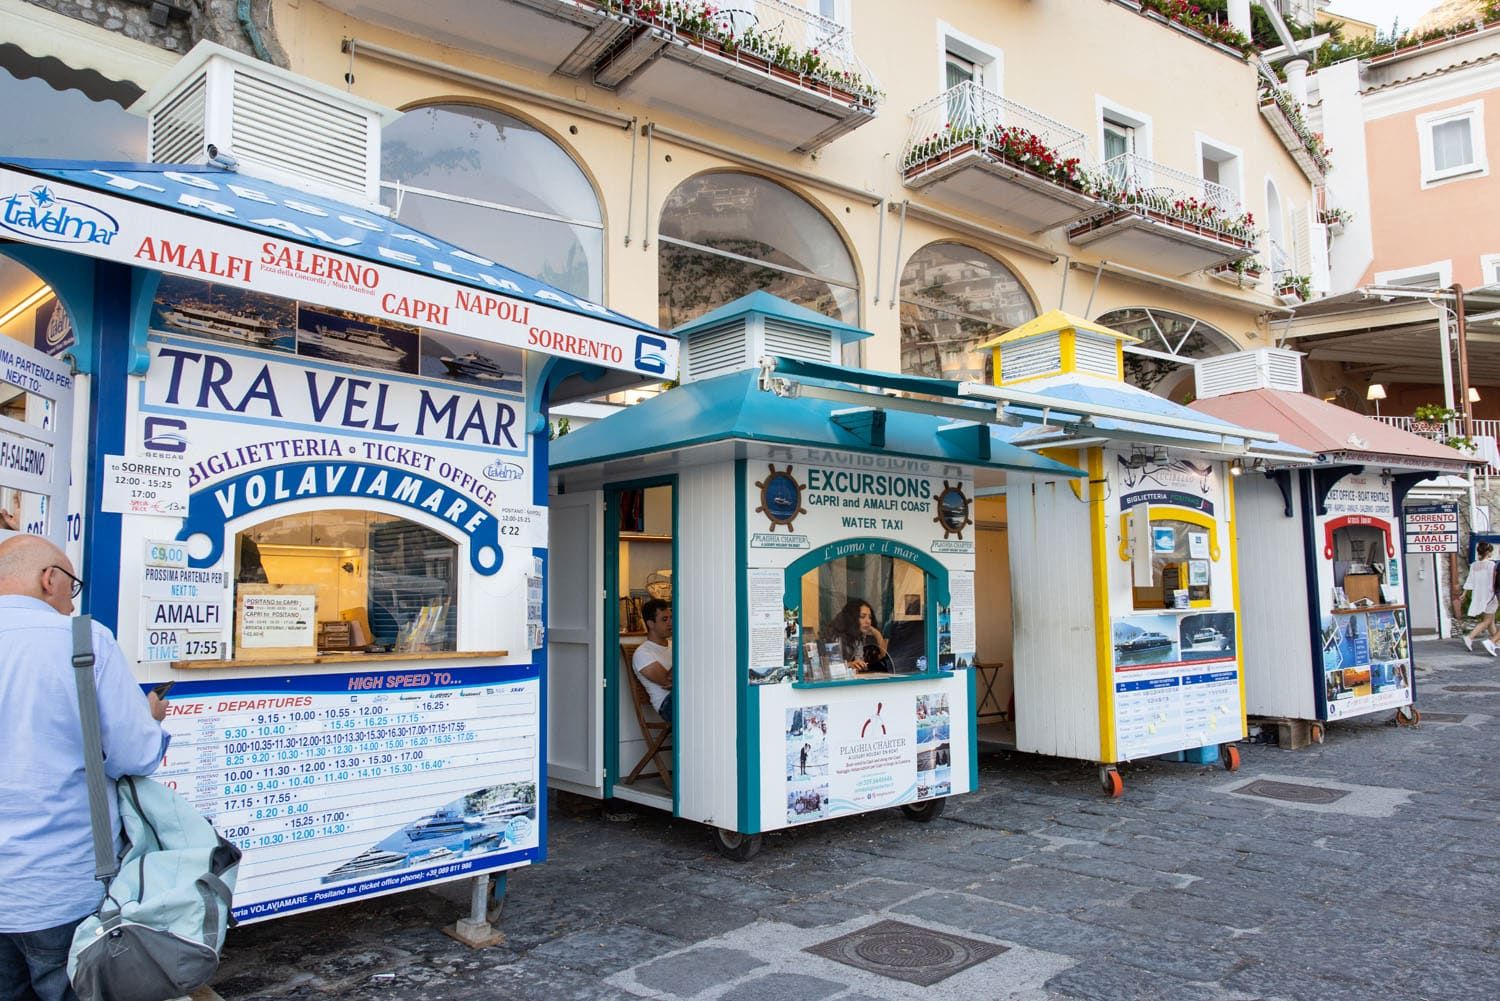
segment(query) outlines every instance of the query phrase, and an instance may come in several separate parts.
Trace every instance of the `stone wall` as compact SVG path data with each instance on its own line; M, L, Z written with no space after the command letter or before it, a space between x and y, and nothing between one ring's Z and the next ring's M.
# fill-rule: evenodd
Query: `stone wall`
M208 40L284 67L287 63L284 51L277 41L271 14L272 0L250 0L251 19L260 42L259 48L252 39L250 30L239 22L237 0L28 0L36 5L171 52L185 53L200 40ZM152 23L152 10L167 14L164 24Z

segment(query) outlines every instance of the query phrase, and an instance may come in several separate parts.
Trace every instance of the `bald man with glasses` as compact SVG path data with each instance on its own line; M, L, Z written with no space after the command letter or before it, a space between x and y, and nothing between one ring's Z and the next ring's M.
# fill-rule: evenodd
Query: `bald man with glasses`
M72 657L72 612L83 585L67 556L44 538L20 534L0 542L0 706L5 707L6 725L0 728L0 1001L77 1001L66 975L67 957L76 925L99 906L103 889L96 883L82 735ZM94 668L116 850L121 847L113 781L123 776L151 774L166 751L165 702L142 693L109 629L93 624Z

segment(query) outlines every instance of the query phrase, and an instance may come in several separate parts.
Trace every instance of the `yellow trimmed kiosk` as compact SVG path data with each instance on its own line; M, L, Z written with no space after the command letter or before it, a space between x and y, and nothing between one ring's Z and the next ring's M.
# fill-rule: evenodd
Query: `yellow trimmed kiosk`
M993 350L994 386L965 386L965 396L1000 401L1006 415L1028 425L1010 440L1089 471L1085 482L1013 472L1001 498L980 497L980 522L1002 524L1015 628L1013 636L980 647L980 673L998 674L989 690L1011 693L1002 704L985 706L979 742L988 745L1099 762L1102 787L1112 797L1123 791L1118 763L1163 755L1238 768L1236 742L1245 736L1233 473L1263 457L1290 463L1310 462L1311 454L1277 442L1275 436L1197 413L1124 382L1123 347L1132 337L1054 310L982 346ZM979 559L976 584L981 595L995 594L1005 575L997 559Z
M1419 482L1447 473L1463 474L1483 460L1303 393L1300 353L1270 348L1203 360L1197 370L1195 411L1272 432L1319 455L1317 466L1297 468L1269 460L1263 473L1239 479L1237 534L1256 543L1244 546L1241 574L1246 590L1256 595L1242 623L1247 712L1277 726L1282 747L1324 740L1325 724L1395 709L1397 723L1418 722L1408 557L1442 548L1444 534L1458 535L1458 505L1402 510L1405 497ZM1414 538L1406 532L1407 519L1432 531Z
M957 384L839 367L842 346L867 333L758 291L675 331L684 346L683 385L554 441L551 456L551 553L548 768L553 788L650 805L712 827L719 852L742 861L758 852L763 832L897 806L918 822L937 817L947 797L975 789L978 765L973 724L975 611L973 497L1017 474L1063 483L1082 477L1081 471L1008 444L994 426L995 405L957 399ZM673 643L662 629L663 600L671 600Z

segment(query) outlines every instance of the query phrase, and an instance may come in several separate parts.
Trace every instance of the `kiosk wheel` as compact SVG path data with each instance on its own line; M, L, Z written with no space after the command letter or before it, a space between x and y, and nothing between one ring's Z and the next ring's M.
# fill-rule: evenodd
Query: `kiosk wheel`
M1395 715L1395 721L1398 726L1415 726L1419 725L1421 717L1420 712L1414 704L1397 708Z
M1123 793L1123 781L1116 767L1112 765L1101 765L1099 771L1101 786L1104 794L1110 798L1119 798Z
M1241 758L1239 749L1236 745L1227 743L1220 746L1221 761L1228 772L1237 772L1241 766Z
M733 861L742 862L748 861L760 852L762 845L762 836L758 834L751 835L716 827L713 832L714 846L720 855Z
M946 798L938 798L915 803L902 805L900 809L906 818L917 823L929 823L941 816L945 810Z
M1309 728L1309 736L1312 743L1317 744L1323 744L1326 739L1326 732L1324 724L1320 722L1312 722Z

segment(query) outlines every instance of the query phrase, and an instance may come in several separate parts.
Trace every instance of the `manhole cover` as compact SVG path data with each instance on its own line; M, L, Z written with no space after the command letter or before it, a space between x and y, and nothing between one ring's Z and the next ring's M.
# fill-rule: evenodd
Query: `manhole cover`
M1456 693L1495 693L1500 692L1500 686L1479 684L1473 685L1456 684L1442 687L1444 691ZM1425 719L1427 714L1423 714Z
M1347 790L1262 779L1258 779L1231 791L1240 795L1255 796L1287 802L1320 805L1336 802L1349 794Z
M899 921L886 920L849 934L809 947L805 951L860 969L925 987L935 984L961 971L1007 951L1005 947L926 929Z
M1421 717L1421 722L1451 723L1453 724L1462 723L1468 718L1468 714L1460 713L1434 712L1422 712Z

